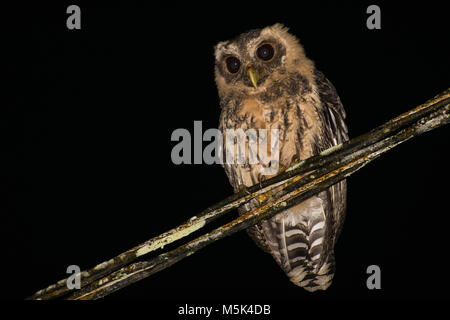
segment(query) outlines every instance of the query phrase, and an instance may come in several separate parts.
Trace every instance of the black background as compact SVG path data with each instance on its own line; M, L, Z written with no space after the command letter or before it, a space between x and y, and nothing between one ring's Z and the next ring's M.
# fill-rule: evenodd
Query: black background
M11 57L5 65L8 81L7 93L13 98L3 108L1 117L3 166L1 170L3 258L7 262L8 274L4 288L8 298L21 299L64 277L67 266L77 264L83 269L91 267L175 226L233 192L220 165L173 165L171 161L171 133L179 127L193 132L193 120L202 120L204 130L217 127L220 110L213 75L213 45L248 30L281 22L298 36L308 55L334 84L346 109L350 136L355 137L438 94L449 86L448 23L443 4L381 3L382 30L368 30L366 8L371 3L293 2L255 3L246 7L240 2L166 5L119 3L88 4L75 2L22 7L3 13L13 17L7 37ZM137 299L209 302L242 301L266 302L335 299L448 298L449 274L447 268L449 218L448 199L449 163L448 154L450 127L443 127L409 141L385 155L349 178L348 209L344 229L336 248L337 270L332 286L325 292L309 293L291 284L272 258L258 249L243 231L215 243L164 271L107 297L111 299ZM82 15L82 30L67 30L66 25L68 4L80 4ZM382 290L368 290L366 268L373 264L381 266ZM8 281L20 276L14 285Z

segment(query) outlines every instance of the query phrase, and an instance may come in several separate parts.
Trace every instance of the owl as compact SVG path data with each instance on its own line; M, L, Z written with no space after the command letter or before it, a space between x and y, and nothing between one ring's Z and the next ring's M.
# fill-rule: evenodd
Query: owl
M279 165L277 171L271 175L261 175L263 163L231 162L223 165L235 193L281 172L296 163L319 153L324 150L348 140L348 132L344 120L346 115L342 104L333 85L315 66L312 60L306 57L304 50L296 37L289 33L287 28L279 23L262 29L255 29L242 34L232 40L218 43L215 48L215 79L220 100L221 111L219 129L225 138L227 130L276 129L278 134ZM246 230L258 246L271 255L286 274L292 283L309 291L325 290L330 286L335 270L334 247L343 225L346 207L346 182L343 180L314 196ZM240 215L259 206L258 200L254 199L238 209ZM282 195L282 190L275 195Z

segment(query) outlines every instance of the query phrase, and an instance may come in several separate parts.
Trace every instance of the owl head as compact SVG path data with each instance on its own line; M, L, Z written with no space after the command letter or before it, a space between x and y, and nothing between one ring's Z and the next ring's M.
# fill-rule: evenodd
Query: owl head
M287 28L280 24L276 24L262 29L255 29L240 35L233 40L221 42L215 47L215 78L220 97L232 93L251 95L262 93L275 84L289 79L294 72L301 74L311 81L313 77L314 63L306 57L303 49L296 37L289 33Z

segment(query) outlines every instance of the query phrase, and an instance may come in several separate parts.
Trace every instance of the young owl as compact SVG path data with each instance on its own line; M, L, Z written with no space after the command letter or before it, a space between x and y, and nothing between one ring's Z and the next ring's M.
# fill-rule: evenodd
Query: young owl
M227 130L248 129L278 129L279 149L279 173L299 161L317 154L324 150L348 140L347 128L344 122L345 112L334 87L305 55L304 50L295 37L283 25L277 24L272 26L247 32L230 41L221 42L215 48L215 78L221 105L220 128L225 138ZM330 286L334 273L334 246L343 224L346 206L346 181L341 181L328 189L302 202L247 230L251 237L262 249L271 254L293 283L309 291L324 290ZM225 163L224 167L230 182L236 192L245 187L251 186L271 176L260 175L263 163L247 163ZM259 204L254 200L239 209L240 214L253 209Z

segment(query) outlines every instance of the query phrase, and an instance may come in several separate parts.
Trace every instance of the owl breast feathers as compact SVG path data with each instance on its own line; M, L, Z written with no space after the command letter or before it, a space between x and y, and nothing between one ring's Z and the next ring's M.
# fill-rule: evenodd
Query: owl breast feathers
M276 129L278 133L279 165L276 175L296 162L317 154L324 150L348 140L347 128L344 122L345 112L334 87L305 55L304 51L298 40L281 25L277 24L263 29L252 30L239 36L233 40L219 43L215 49L215 77L221 104L220 128L225 138L227 130ZM343 224L346 206L346 181L341 181L328 189L302 202L247 230L251 237L262 249L271 254L293 283L309 291L324 290L330 286L335 271L334 254L334 246ZM243 163L226 163L224 167L229 180L235 191L255 184L271 176L260 175L264 163L251 163L247 161ZM239 209L240 214L255 208L258 203L255 199Z

